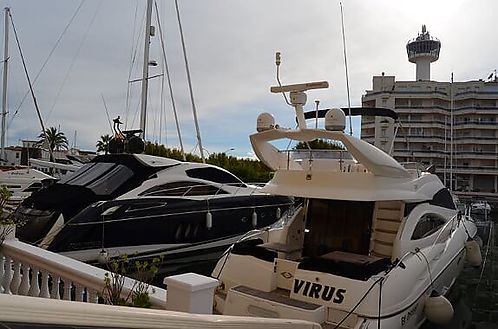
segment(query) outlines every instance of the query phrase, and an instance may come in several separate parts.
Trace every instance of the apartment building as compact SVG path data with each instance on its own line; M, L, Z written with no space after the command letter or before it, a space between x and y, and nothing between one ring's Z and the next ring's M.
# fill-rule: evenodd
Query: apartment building
M420 162L427 166L434 165L436 172L446 185L462 197L491 197L498 198L498 80L495 74L486 81L482 80L461 82L439 82L430 80L430 64L439 57L440 41L431 37L424 27L418 37L407 44L408 59L417 65L415 81L396 81L395 76L374 76L372 90L368 90L362 98L363 107L381 107L394 109L399 114L399 125L389 118L373 117L362 118L361 138L389 152L400 162Z

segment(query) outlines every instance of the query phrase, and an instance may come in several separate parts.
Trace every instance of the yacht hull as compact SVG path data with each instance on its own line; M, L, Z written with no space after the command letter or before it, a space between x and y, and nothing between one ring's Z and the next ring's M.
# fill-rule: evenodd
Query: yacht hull
M251 195L253 196L223 197L208 200L191 200L183 198L148 198L124 200L116 200L103 203L98 203L86 208L65 225L58 233L48 247L48 250L64 254L77 259L88 262L96 261L99 257L100 251L104 249L109 257L125 254L129 256L140 255L146 256L156 253L174 255L213 246L222 251L235 242L243 234L253 229L270 225L278 219L278 215L292 204L292 198L264 195ZM206 218L211 217L210 224Z

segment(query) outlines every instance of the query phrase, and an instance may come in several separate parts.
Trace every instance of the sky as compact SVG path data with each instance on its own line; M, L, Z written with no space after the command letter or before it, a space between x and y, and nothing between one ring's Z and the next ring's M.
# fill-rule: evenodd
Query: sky
M293 109L286 105L281 95L269 93L270 86L276 85L275 52L281 52L280 78L283 84L328 80L330 89L309 91L306 110L314 110L316 100L320 100L320 108L343 107L348 105L341 27L341 14L339 0L208 0L196 1L178 0L202 143L207 155L214 152L225 152L231 155L243 157L252 155L248 136L255 132L257 114L264 112L272 113L280 126L295 127ZM140 82L128 82L142 77L145 0L116 0L2 0L3 7L9 7L45 127L58 127L67 136L70 145L86 150L94 150L101 135L112 133L109 120L119 116L125 124L121 129L139 129ZM384 73L405 81L415 79L415 65L408 62L405 48L407 41L417 36L422 24L426 24L428 31L442 42L440 57L431 67L431 80L449 81L452 71L456 81L484 79L498 67L498 37L496 33L497 0L343 0L343 5L351 106L361 106L361 96L372 87L372 76ZM174 0L156 0L183 143L187 152L196 152L196 134ZM11 26L9 37L7 145L19 145L21 140L36 140L41 128L31 96L26 97L28 86ZM150 78L147 115L147 140L179 149L179 143L166 76ZM159 66L150 67L149 76L161 75L164 71L159 30L155 13L152 21L157 35L152 38L150 59L156 60ZM354 133L359 136L359 119L355 117L353 125ZM2 51L3 47L4 24L0 24Z

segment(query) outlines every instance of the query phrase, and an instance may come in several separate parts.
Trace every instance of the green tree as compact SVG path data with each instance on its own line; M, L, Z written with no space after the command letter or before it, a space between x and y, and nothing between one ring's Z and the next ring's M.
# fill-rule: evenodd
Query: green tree
M50 154L50 161L54 161L53 154L54 150L68 149L68 141L63 132L58 131L58 129L54 127L50 127L45 129L45 133L42 132L38 137L39 139L38 144L43 145L49 148Z
M228 155L222 152L223 153L211 153L206 160L206 162L223 168L231 172L245 182L267 182L271 177L271 170L260 161L251 159L243 159ZM145 149L145 154L160 156L182 161L183 158L180 150L174 148L172 149L156 143L146 142ZM201 158L195 154L187 153L186 156L187 161L192 162L202 162Z
M320 139L317 139L307 142L299 142L295 147L295 149L308 149L308 144L310 149L314 149L319 150L319 149L332 150L345 150L345 149L341 144L327 141L325 140Z
M100 140L96 142L97 152L104 152L104 154L108 154L109 152L109 143L112 138L113 137L108 134L104 134L106 135L101 135Z

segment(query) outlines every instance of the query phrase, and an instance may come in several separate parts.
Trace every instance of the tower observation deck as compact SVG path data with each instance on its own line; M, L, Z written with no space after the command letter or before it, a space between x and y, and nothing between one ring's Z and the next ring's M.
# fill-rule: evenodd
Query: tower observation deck
M437 39L430 36L429 32L426 30L426 26L422 24L422 32L415 38L409 41L406 46L409 61L416 64L416 80L430 80L430 63L435 61L439 58L439 54L441 46L441 42Z

